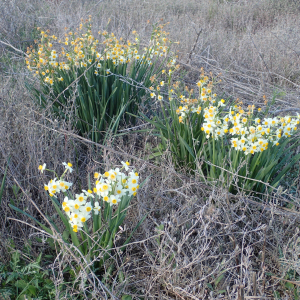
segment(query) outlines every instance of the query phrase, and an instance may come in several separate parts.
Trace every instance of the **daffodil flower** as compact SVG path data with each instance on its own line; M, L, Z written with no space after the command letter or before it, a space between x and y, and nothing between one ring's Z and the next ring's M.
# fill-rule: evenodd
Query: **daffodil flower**
M39 165L38 169L39 169L41 173L43 173L46 167L46 163L42 164L44 165Z
M130 170L129 169L130 164L127 160L126 162L122 161L121 162L121 163L123 167L125 170L126 171Z
M86 191L87 190L82 190L86 196L87 197L95 198L93 197L95 196L91 193L94 193L90 190Z
M72 165L70 162L66 163L66 162L61 163L65 166L65 169L70 171L71 174L73 170Z
M101 209L100 204L99 206L99 202L95 202L94 207L93 209L95 214L98 215Z

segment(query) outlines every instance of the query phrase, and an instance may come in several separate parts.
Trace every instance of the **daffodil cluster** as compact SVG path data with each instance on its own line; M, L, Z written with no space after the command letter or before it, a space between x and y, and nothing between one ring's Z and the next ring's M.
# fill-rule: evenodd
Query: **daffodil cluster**
M222 125L222 122L219 116L219 114L218 107L210 105L209 107L204 108L204 121L201 130L205 132L208 139L211 136L217 140L219 138L223 137L228 131L228 127L226 123ZM218 102L221 103L223 102Z
M121 171L124 167L125 171L129 171L129 164L127 161L126 163L122 162L123 166L121 169L117 168L109 170L103 174L95 173L94 176L96 180L94 189L94 193L98 195L100 199L108 203L112 206L118 204L123 196L127 195L128 196L135 196L139 187L138 180L139 182L139 177L138 173L131 170L127 175Z
M36 41L37 49L32 46L27 49L28 56L26 59L27 68L40 77L41 81L51 86L56 82L63 81L64 77L60 71L75 71L78 69L83 69L92 68L95 75L100 75L100 69L104 69L104 74L112 73L110 69L105 68L105 62L109 60L115 66L128 64L134 61L144 64L152 65L154 57L165 57L169 51L170 42L167 36L169 34L161 29L165 26L160 24L154 31L148 46L140 50L140 40L136 31L132 32L134 36L134 43L129 40L125 41L121 38L117 38L114 33L108 33L106 30L98 32L99 37L95 37L92 32L91 18L85 22L80 24L76 31L69 31L62 40L57 38L59 37L50 34L49 30L45 31L40 29L40 40ZM175 60L169 60L170 67L175 64Z
M92 209L97 216L101 208L98 201L94 201L93 205L90 198L95 198L91 190L85 191L84 189L81 193L75 195L75 199L71 199L66 196L62 204L63 209L69 218L69 222L74 232L76 232L83 227L85 222L91 218L92 214Z
M51 197L56 196L62 191L65 195L64 199L62 203L62 207L69 219L69 222L74 232L76 232L82 228L87 220L91 219L93 213L98 216L102 206L107 203L111 206L116 205L121 201L123 196L135 196L139 187L139 177L138 173L133 171L133 168L131 168L129 162L122 162L122 168L111 169L103 174L97 173L93 174L96 180L94 190L82 190L81 193L77 194L73 197L66 193L72 185L72 183L65 181L64 177L67 172L72 172L72 163L63 163L65 170L62 176L58 178L51 179L48 184L43 187L48 192ZM37 168L43 173L46 167L45 163ZM122 172L123 168L128 174Z
M282 137L290 137L295 130L296 132L300 119L299 115L296 117L287 116L283 117L272 117L260 118L261 113L261 108L257 108L253 105L249 105L247 109L243 109L242 104L230 106L227 113L224 112L225 100L223 99L218 100L216 94L212 92L213 81L202 73L200 79L197 83L199 90L199 98L187 97L181 94L179 96L181 104L176 111L180 123L184 123L192 114L196 113L204 118L201 129L205 134L207 138L212 138L216 140L225 136L230 142L231 146L237 150L243 151L246 155L266 150L270 144L279 146L279 142ZM190 91L189 95L193 94Z
M170 42L167 36L169 34L161 29L165 26L160 24L154 31L150 41L148 47L144 47L142 52L139 51L140 39L136 31L135 30L132 32L135 37L133 42L127 40L125 43L122 38L117 39L113 33L109 34L105 31L101 33L106 39L102 42L105 46L104 53L104 58L112 60L114 65L129 63L134 60L140 62L141 62L152 66L154 57L166 57L167 53L169 52ZM174 64L176 60L171 60L169 64Z
M70 173L73 171L71 163L66 163L64 162L63 164L65 168L65 170L61 177L59 178L56 177L56 178L50 180L47 185L44 185L44 188L47 192L48 190L49 195L52 196L59 194L61 192L66 192L72 185L72 183L65 181L64 178L65 174L69 171ZM42 174L46 168L46 164L44 163L44 164L39 166L38 168L41 172Z
M207 119L211 121L211 123L220 123L216 119L218 112L218 108L225 106L225 99L217 100L217 96L212 90L214 82L207 76L202 73L198 82L197 81L197 86L199 89L199 93L198 98L192 97L194 91L192 90L189 91L187 87L184 89L187 91L188 97L179 92L175 92L177 96L180 100L181 104L176 111L179 117L179 122L183 123L186 118L192 113L202 114L204 109L205 115ZM172 85L175 89L179 90L179 81ZM208 133L212 132L210 129ZM173 88L171 91L174 92ZM209 129L211 126L208 126Z
M290 137L297 130L297 126L300 122L299 119L299 115L296 117L284 116L286 117L276 117L260 119L259 117L255 117L254 110L255 106L248 106L248 112L244 111L241 107L233 106L228 114L223 117L223 125L228 130L228 134L231 139L231 143L234 148L245 152L245 154L261 152L267 149L270 144L278 146L281 138L286 137Z

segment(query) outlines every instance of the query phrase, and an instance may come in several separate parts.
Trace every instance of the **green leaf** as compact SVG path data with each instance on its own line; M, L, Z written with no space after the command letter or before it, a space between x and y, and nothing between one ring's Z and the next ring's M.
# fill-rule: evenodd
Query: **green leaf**
M18 288L22 289L23 290L27 285L27 283L23 280L18 280L15 282L15 286Z
M222 274L218 277L217 278L214 283L216 287L220 281L224 278L224 274Z
M23 214L32 219L33 220L42 227L45 231L51 235L53 235L52 231L47 227L38 221L38 220L27 213L16 207L10 204L9 203L9 207L10 207L18 212Z
M26 295L22 294L24 295L21 295L16 299L21 300L32 300L32 296L31 298L30 296L25 294Z
M296 287L294 290L294 294L295 300L299 300L299 295Z
M278 291L274 291L275 300L276 299L281 299L280 294Z
M178 137L180 141L185 147L194 159L195 159L195 156L193 150L191 148L186 142L179 134Z
M55 197L50 197L51 200L56 210L60 217L66 228L66 230L70 231L70 228L69 223L66 216L64 214L61 209L61 205L57 200Z
M29 293L30 292L32 296L36 296L37 289L35 289L37 288L32 285L29 285L27 288L28 291L29 289Z
M2 181L2 183L0 189L0 205L1 205L3 193L4 191L5 184L7 173L7 171L11 156L10 158L9 156L8 160L7 165L5 169L4 174Z
M285 282L285 287L291 290L295 289L294 288L294 284L293 284L289 282Z
M13 272L7 277L6 284L7 284L12 281L18 278L19 278L19 273L15 272Z
M62 235L63 239L67 241L70 235L69 231L68 230L64 230L63 234Z

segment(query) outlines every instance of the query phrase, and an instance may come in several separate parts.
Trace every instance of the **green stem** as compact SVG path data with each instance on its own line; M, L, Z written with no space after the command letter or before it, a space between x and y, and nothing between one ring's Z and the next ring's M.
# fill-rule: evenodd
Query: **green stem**
M263 151L261 151L258 157L255 161L254 165L252 166L250 170L250 174L252 174L254 172L255 168L260 160L260 159L262 155Z
M215 159L216 161L215 156L215 140L213 137L213 160L212 173L212 177L215 178Z

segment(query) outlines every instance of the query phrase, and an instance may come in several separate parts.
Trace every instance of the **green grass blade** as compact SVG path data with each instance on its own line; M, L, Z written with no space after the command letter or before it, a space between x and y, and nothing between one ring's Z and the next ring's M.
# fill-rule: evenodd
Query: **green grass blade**
M0 192L0 205L1 205L3 193L4 191L5 184L7 173L8 167L10 160L11 157L9 157L8 160L7 165L5 169L4 174L1 185Z

